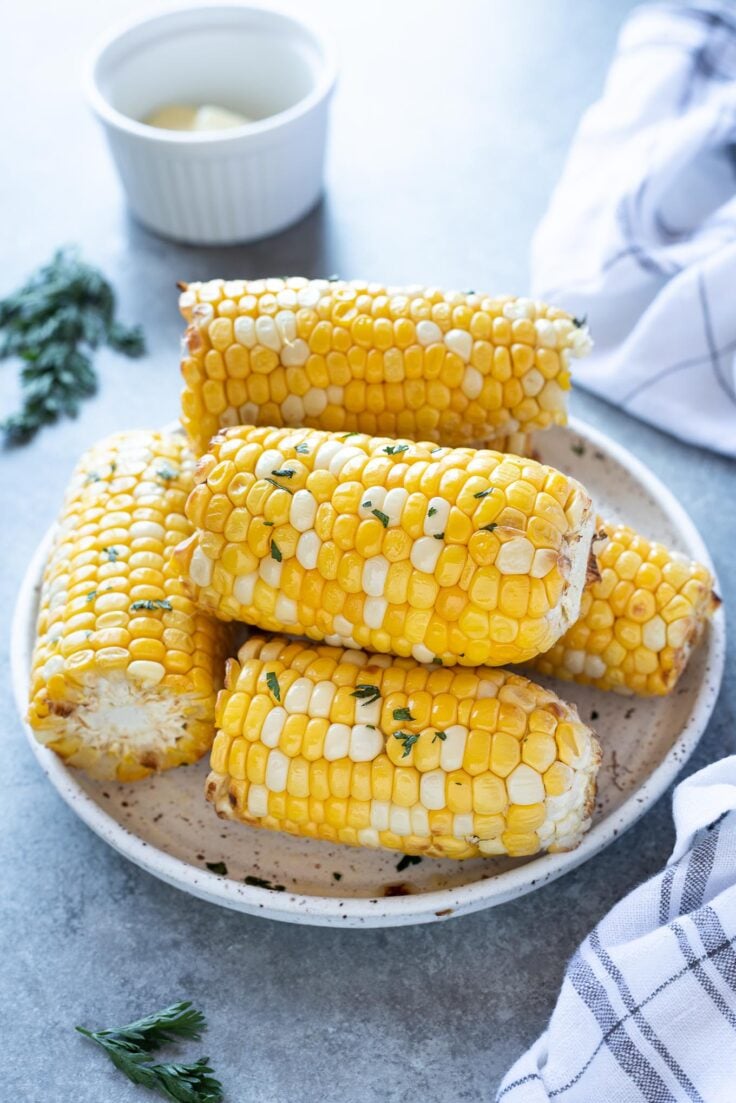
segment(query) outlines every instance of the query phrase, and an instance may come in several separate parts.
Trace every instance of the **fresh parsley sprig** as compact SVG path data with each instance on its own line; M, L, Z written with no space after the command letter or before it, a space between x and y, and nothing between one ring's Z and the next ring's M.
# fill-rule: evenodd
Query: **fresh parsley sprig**
M80 400L96 392L97 380L90 353L103 344L129 357L140 357L145 350L142 330L138 327L126 328L115 320L115 297L111 285L98 270L82 261L73 249L58 250L50 262L36 271L22 288L0 301L0 359L16 356L24 362L21 374L22 408L0 423L7 444L17 444L27 441L44 425L52 423L63 415L76 416Z
M148 1062L149 1055L163 1045L180 1039L199 1040L206 1024L203 1014L192 1007L191 1002L183 1001L120 1028L97 1031L90 1031L80 1026L75 1027L78 1032L98 1045L105 1051L117 1069L125 1074L132 1082L154 1090L176 1103L220 1103L223 1097L221 1083L213 1077L208 1057L202 1057L192 1063L162 1063Z

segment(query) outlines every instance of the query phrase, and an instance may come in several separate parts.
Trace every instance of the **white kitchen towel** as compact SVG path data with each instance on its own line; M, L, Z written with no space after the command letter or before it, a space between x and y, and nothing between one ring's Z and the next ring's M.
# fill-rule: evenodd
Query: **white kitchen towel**
M649 4L636 9L624 26L602 97L583 117L562 176L532 244L533 294L587 317L596 348L588 359L574 364L574 381L639 417L687 441L736 456L736 6L730 3Z
M702 1103L735 1103L736 1092L736 755L705 768L680 784L674 792L675 848L667 868L621 900L588 936L571 959L547 1030L506 1075L496 1098L504 1103L661 1103L691 1101Z

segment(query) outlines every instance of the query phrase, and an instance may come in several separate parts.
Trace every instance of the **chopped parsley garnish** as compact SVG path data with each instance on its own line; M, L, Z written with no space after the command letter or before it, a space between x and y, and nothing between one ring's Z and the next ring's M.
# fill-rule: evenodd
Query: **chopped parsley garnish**
M332 873L333 879L338 882L342 879L342 873L336 871Z
M114 562L118 559L119 555L118 550L114 547L105 547L101 550L107 557L109 561Z
M300 454L309 454L309 448L306 442L301 442L295 446L295 451Z
M163 480L167 482L172 480L178 477L179 472L172 468L166 466L156 472L156 475Z
M442 666L443 665L443 661L441 657L435 655L432 660L432 663L438 665Z
M393 710L393 716L394 720L403 721L414 721L415 719L411 714L409 707L401 707Z
M258 877L253 875L247 875L244 879L244 883L249 886L258 887L280 892L285 891L285 886L280 884L274 884L267 879Z
M270 552L272 559L278 562L282 562L283 557L281 552L278 546L274 540L271 540L270 547Z
M340 278L339 274L333 273L327 277L327 281L330 282L339 282L341 277Z
M442 540L445 536L445 532L440 532L442 533L438 533L434 534L434 538L438 540Z
M495 488L492 487L478 492L474 494L474 498L481 499L486 497L493 493Z
M400 741L403 745L402 757L407 757L410 753L413 746L419 739L420 737L418 733L411 733L402 731L398 731L393 734L396 739Z
M409 444L399 444L397 445L389 445L384 447L383 450L387 455L397 455L406 452L409 448Z
M354 435L359 435L359 431L351 431L343 434L342 433L341 439L345 440Z
M278 678L275 672L268 672L266 675L266 683L277 702L281 702L281 692Z
M133 602L130 607L131 611L142 610L146 610L151 611L159 609L171 611L173 607L168 599L158 599L154 600L141 600Z
M379 687L372 684L358 684L355 689L351 692L351 696L360 700L364 704L371 704L380 699L381 695Z
M435 507L430 507L428 511L428 515L430 518L437 514L437 508Z
M368 500L362 503L362 508L369 509L372 507L372 502Z
M100 475L96 472L91 472L86 476L85 485L93 482L100 481Z
M389 522L389 518L387 514L378 509L372 509L372 514L380 521L384 528L388 527Z
M412 865L420 864L423 859L419 856L405 854L397 864L396 867L397 872L402 872Z
M225 862L221 861L215 862L206 862L205 864L207 869L220 876L227 876L228 872Z
M437 446L437 447L430 449L430 453L432 454L437 452L443 450L443 446Z
M97 590L92 590L86 594L86 601L89 602L93 600L97 595Z
M479 531L484 531L493 532L498 526L497 522L492 522L482 527Z
M572 322L577 328L581 328L587 324L587 314L579 318L573 315Z
M575 443L571 445L571 450L575 455L581 456L585 454L585 446L581 443Z
M447 740L447 735L445 731L437 730L431 742L434 743L438 739L443 742Z
M289 488L279 483L274 479L270 477L265 477L265 481L269 482L271 484L278 489L285 491L291 495L293 495L293 491Z
M273 527L274 523L273 521L265 520L264 519L263 524L263 525L267 527Z
M280 469L272 470L271 474L276 477L291 478L295 473L294 469L284 468L286 469Z

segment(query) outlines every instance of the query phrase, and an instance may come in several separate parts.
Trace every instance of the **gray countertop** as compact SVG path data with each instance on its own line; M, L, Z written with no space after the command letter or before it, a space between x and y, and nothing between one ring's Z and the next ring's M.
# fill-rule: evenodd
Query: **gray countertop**
M23 568L56 509L70 470L81 448L113 429L160 424L177 415L179 322L175 279L296 272L525 291L529 238L558 174L579 114L600 90L617 30L632 0L587 4L566 0L329 3L304 3L336 38L342 69L333 114L326 198L300 226L251 247L199 250L172 245L149 235L129 219L100 135L86 112L80 89L81 58L96 34L115 19L130 16L125 1L31 0L4 14L5 51L0 76L4 139L0 194L2 249L1 293L12 289L61 242L78 242L119 288L122 318L145 325L150 355L135 363L100 354L100 394L85 405L79 419L46 430L32 445L1 455L4 532L0 604L9 617ZM110 1025L186 996L205 1009L211 1026L205 1045L231 1099L249 1103L479 1100L491 1097L503 1072L545 1026L565 963L581 937L612 903L666 860L672 841L669 794L608 851L551 886L503 907L433 927L353 931L296 927L234 914L181 894L122 860L76 818L44 778L25 743L5 677L3 681L0 822L0 991L4 1057L0 1095L17 1103L42 1100L119 1103L147 1098L72 1032L73 1024ZM736 599L732 570L734 466L719 457L689 448L578 392L573 410L626 445L668 484L699 525L721 573L727 602ZM687 772L736 749L736 685L731 671L711 723ZM16 400L15 367L6 364L0 382L3 410ZM7 671L7 629L0 642Z

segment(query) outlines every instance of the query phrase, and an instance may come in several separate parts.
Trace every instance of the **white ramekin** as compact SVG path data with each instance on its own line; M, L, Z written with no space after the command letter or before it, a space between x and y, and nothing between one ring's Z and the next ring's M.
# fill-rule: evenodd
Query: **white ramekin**
M87 91L93 109L102 124L133 214L147 227L167 237L193 244L222 244L248 241L275 233L302 217L317 202L322 190L328 106L336 75L331 50L313 30L293 17L273 10L238 4L216 4L169 9L130 24L110 35L95 51L87 69ZM258 117L258 121L232 129L206 132L164 131L140 122L153 110L167 103L215 103Z

